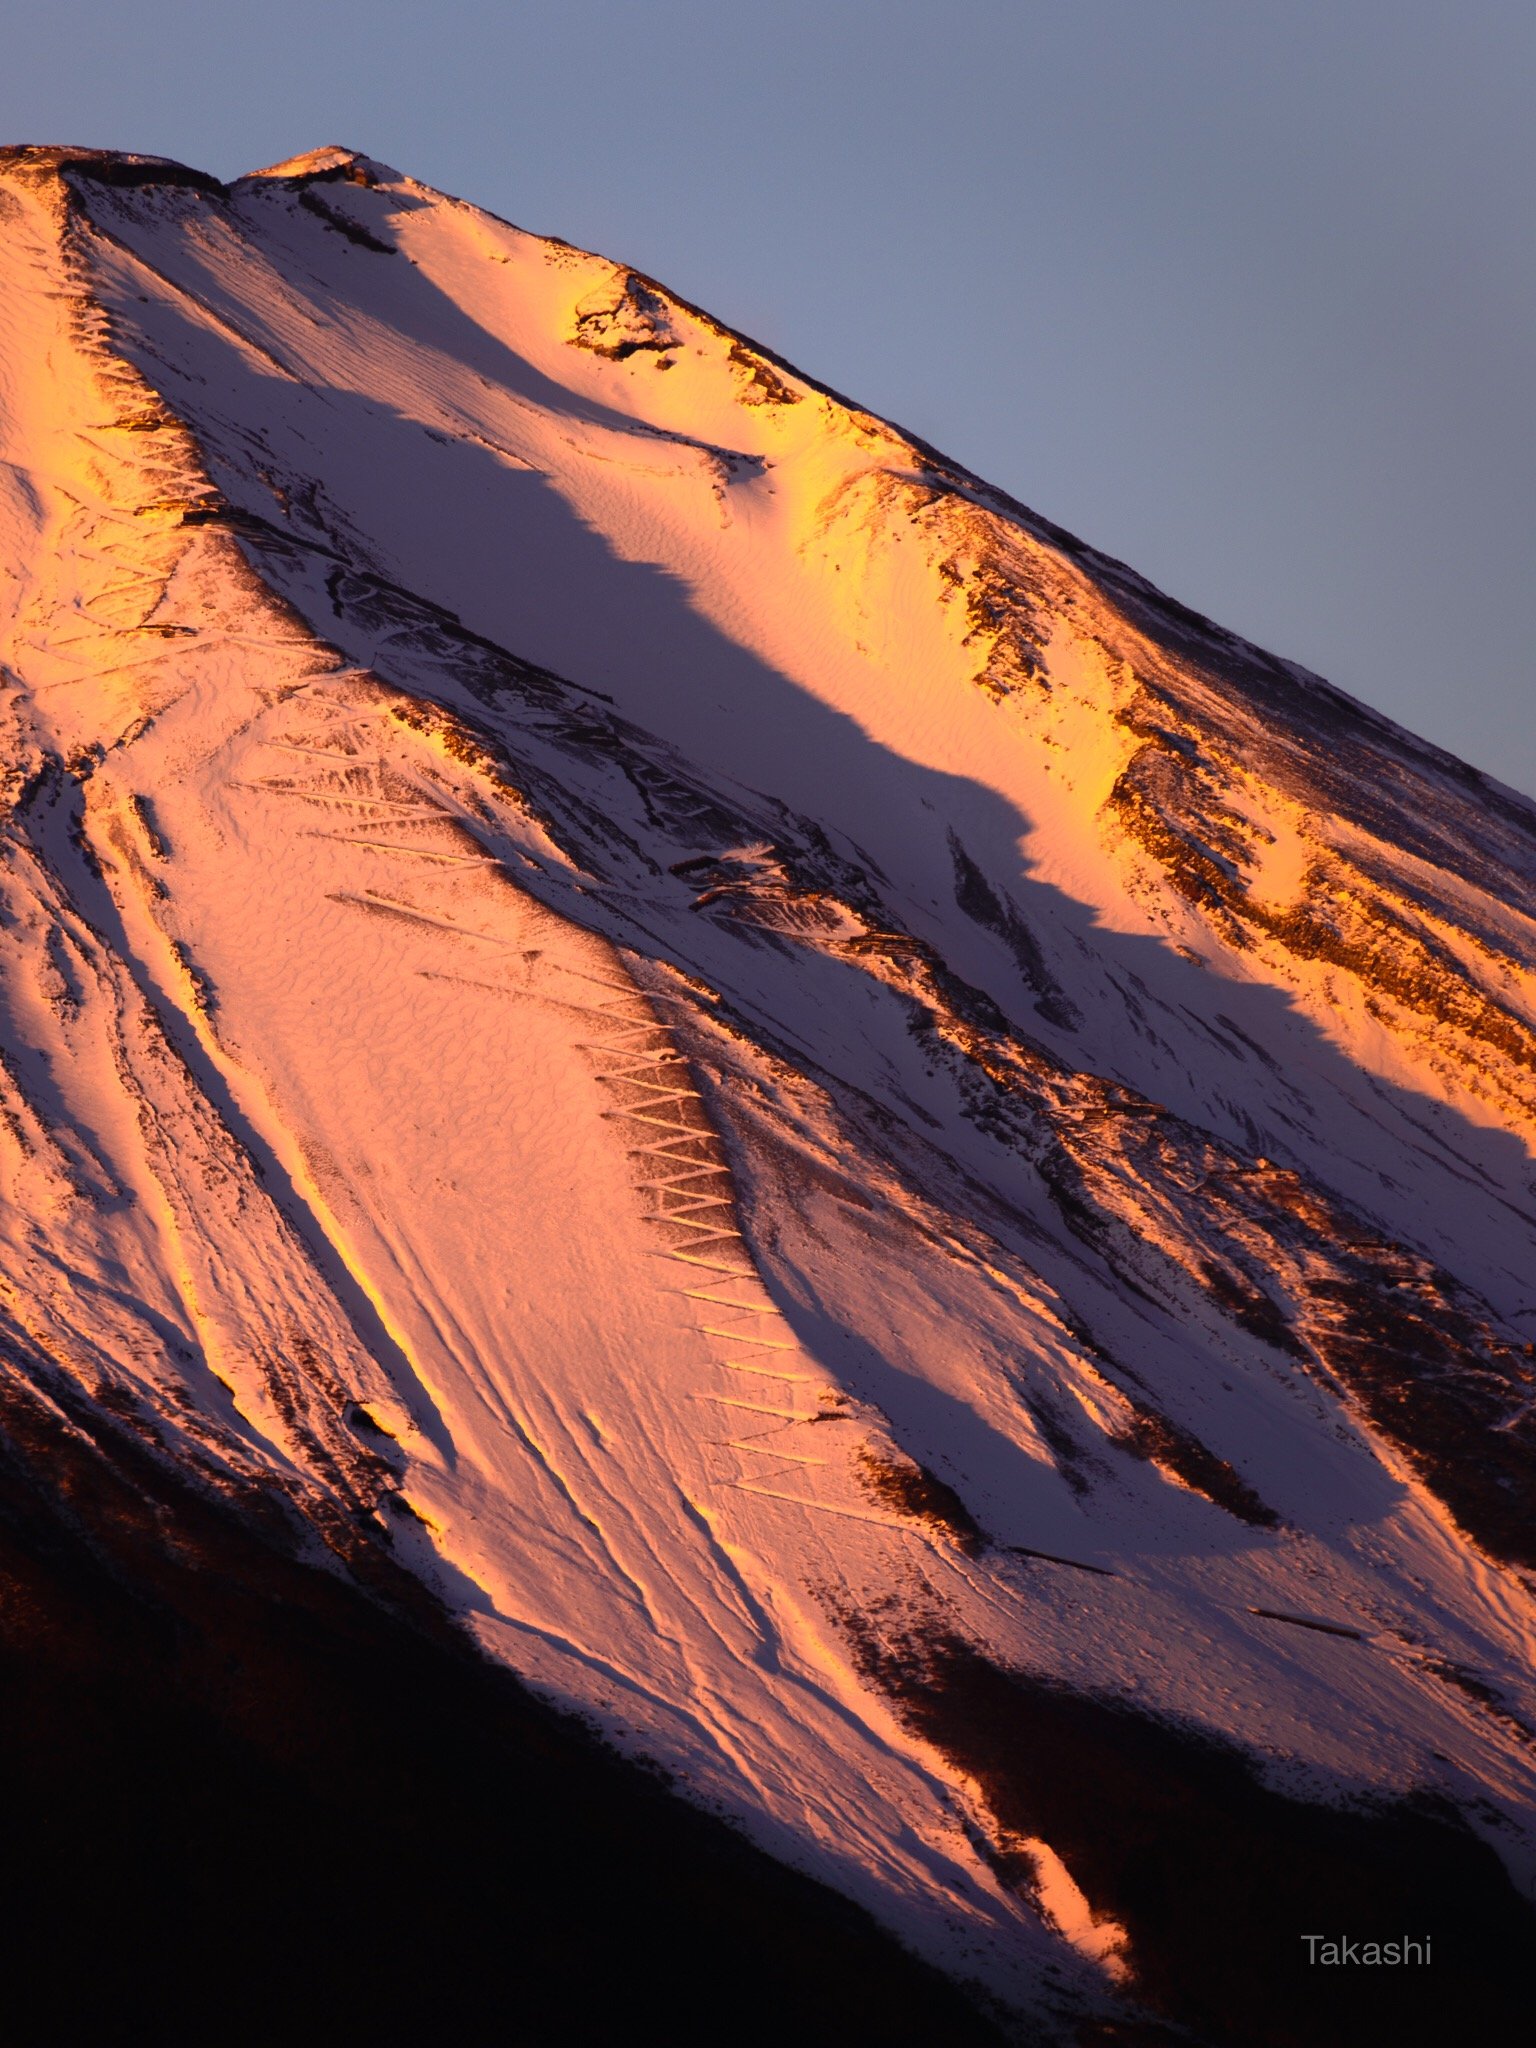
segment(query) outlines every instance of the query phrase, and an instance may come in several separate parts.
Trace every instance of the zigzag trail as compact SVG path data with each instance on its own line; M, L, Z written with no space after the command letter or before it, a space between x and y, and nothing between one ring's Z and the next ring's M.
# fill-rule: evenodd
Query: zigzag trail
M794 1341L778 1307L769 1299L738 1222L730 1168L671 1035L635 984L583 977L614 993L606 1003L570 1005L605 1032L586 1047L599 1055L598 1078L636 1095L634 1100L602 1113L621 1124L637 1126L630 1154L649 1176L636 1186L655 1201L648 1220L670 1232L694 1233L675 1238L660 1255L686 1268L696 1284L679 1290L695 1307L700 1333L719 1347L750 1347L749 1357L719 1356L713 1361L724 1371L769 1382L771 1387L702 1398L793 1426L825 1420L840 1397L828 1392L816 1408L769 1406L765 1398L775 1385L784 1390L779 1399L794 1399L826 1378ZM823 1469L829 1461L732 1438L720 1441L739 1453L744 1471L753 1458ZM718 1327L723 1319L738 1319L732 1329ZM867 1517L897 1527L892 1518ZM827 1505L807 1497L805 1506Z

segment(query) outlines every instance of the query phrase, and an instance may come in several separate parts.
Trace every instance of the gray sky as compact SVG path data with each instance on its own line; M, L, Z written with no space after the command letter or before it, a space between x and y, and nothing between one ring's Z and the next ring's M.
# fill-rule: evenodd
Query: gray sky
M228 176L330 140L346 142L529 226L626 259L947 451L1230 627L1298 660L1502 778L1535 792L1536 240L1536 8L1527 0L626 0L438 0L431 8L380 0L54 0L8 16L0 72L0 140L84 142L170 154Z

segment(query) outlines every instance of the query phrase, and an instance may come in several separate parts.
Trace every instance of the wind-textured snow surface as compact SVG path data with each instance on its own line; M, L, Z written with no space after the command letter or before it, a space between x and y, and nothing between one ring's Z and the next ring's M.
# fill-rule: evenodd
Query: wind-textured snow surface
M791 1865L834 1884L925 1957L1047 2032L1146 2004L1221 2039L1232 2012L1180 2007L1172 1934L1108 1851L1118 1812L1081 1731L1122 1725L1237 1771L1285 1843L1318 1812L1414 1814L1413 1854L1452 1841L1486 1892L1531 1885L1536 1748L1530 1567L1536 1563L1536 810L1304 673L1243 644L630 270L511 226L348 151L325 150L227 186L162 161L24 148L0 162L0 599L3 603L0 1130L3 1370L80 1429L81 1397L230 1502L280 1497L339 1571L387 1549L499 1660Z

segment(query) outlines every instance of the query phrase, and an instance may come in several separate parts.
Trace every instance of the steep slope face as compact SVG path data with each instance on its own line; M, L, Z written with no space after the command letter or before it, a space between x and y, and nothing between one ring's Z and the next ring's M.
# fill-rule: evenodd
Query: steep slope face
M876 1914L924 1954L1052 2028L1145 2001L1215 2040L1341 2039L1293 1982L1298 1925L1265 1950L1254 1925L1313 1896L1340 1858L1405 1914L1514 1912L1489 1842L1530 1881L1536 1022L1536 812L1296 670L1246 647L632 272L510 227L350 153L329 150L230 186L152 161L21 150L4 160L5 976L6 1369L47 1400L85 1397L234 1502L279 1497L354 1574L387 1549L511 1669ZM1179 1891L1238 1852L1208 1839L1229 1790L1275 1898L1204 1897L1253 1958L1202 2005L1187 1981L1191 1934L1115 1851L1137 1798L1050 1791L1109 1782L1122 1753L1188 1789ZM1322 1795L1422 1803L1332 1836Z

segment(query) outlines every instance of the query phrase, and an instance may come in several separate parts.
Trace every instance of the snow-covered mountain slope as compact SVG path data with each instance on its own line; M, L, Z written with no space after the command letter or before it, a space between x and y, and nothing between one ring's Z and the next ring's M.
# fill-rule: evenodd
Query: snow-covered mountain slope
M1536 1557L1536 807L1206 621L630 270L506 225L352 153L330 149L226 186L163 161L24 148L0 160L0 543L4 550L3 1119L4 1365L80 1430L80 1396L232 1503L284 1499L341 1570L387 1548L507 1667L1037 2028L1148 2007L1212 2040L1300 2039L1261 1957L1221 1993L1189 1982L1196 1923L1237 1910L1210 1830L1238 1808L1291 1972L1307 1904L1460 1910L1487 1926L1534 1873L1536 1748L1531 1579ZM1187 1825L1136 1802L1174 1784Z

